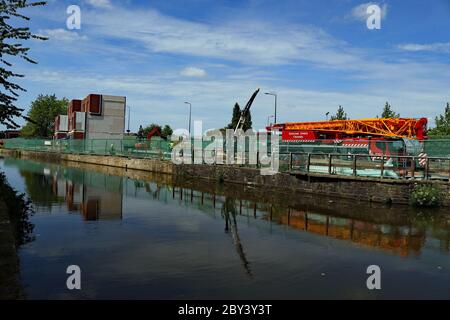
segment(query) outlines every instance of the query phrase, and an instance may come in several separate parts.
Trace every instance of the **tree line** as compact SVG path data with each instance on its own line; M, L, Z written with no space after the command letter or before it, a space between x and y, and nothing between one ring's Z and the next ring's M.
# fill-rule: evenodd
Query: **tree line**
M60 114L65 115L67 112L69 100L65 98L58 99L55 94L49 95L41 95L31 103L29 112L26 117L27 121L21 130L21 136L26 137L47 138L53 136L54 130L54 123L56 116ZM431 128L427 134L431 137L439 137L450 136L450 103L446 103L443 114L438 115L435 119L435 127ZM135 136L142 139L146 137L154 128L158 128L157 136L167 139L172 135L173 130L169 124L161 125L154 123L146 126L140 126L139 130ZM231 121L224 129L235 129L241 116L242 111L238 103L233 106ZM376 116L378 118L401 118L400 114L395 112L390 104L387 101L382 110L381 114ZM340 104L335 114L331 116L330 120L333 121L351 119ZM251 112L248 112L243 129L245 131L252 128L252 119Z

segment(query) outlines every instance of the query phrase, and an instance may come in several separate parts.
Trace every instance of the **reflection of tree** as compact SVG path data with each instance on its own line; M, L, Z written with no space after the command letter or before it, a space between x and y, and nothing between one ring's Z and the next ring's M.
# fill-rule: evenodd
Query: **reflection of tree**
M432 209L424 209L410 216L411 225L425 235L428 231L432 236L440 241L440 246L441 250L446 252L450 251L450 224L449 226L450 216L441 212L437 212ZM425 240L423 244L425 244Z
M225 232L228 233L231 231L231 233L236 250L248 275L251 275L251 271L249 267L249 263L246 257L238 232L237 222L236 220L237 210L235 206L235 199L231 198L226 198L222 208L222 214L225 220Z
M0 200L4 201L7 207L17 246L20 246L29 242L34 241L33 231L34 225L28 221L33 212L29 201L25 199L24 194L20 194L9 185L4 174L0 172Z
M24 180L26 188L27 193L30 197L34 204L50 209L54 203L63 201L57 198L59 197L54 193L52 189L53 177L44 175L42 174L24 170L21 170L20 173Z

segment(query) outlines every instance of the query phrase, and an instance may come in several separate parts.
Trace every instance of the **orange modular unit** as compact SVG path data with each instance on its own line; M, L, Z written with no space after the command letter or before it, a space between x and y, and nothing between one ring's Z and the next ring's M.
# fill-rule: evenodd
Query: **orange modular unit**
M75 126L75 113L78 112L82 112L82 101L80 100L71 100L70 104L69 102L68 113L68 131L70 131L74 130Z
M72 135L72 139L79 140L83 140L85 136L84 132L73 132Z
M289 137L294 137L294 140L304 140L306 136L308 140L319 139L342 139L360 136L361 137L371 136L389 138L404 138L422 140L426 139L427 118L416 119L406 118L377 119L343 120L316 122L303 122L279 124L273 126L272 128L281 129L283 132L283 138L289 141Z
M63 132L56 132L54 136L56 140L57 138L58 140L62 139L66 139L68 135L67 133Z
M102 96L97 94L90 94L84 99L82 103L82 107L84 112L87 112L93 115L101 115L102 113Z
M75 100L71 100L69 104L68 113L69 115L75 112L78 112L82 111L82 102L81 100L77 100L73 99Z

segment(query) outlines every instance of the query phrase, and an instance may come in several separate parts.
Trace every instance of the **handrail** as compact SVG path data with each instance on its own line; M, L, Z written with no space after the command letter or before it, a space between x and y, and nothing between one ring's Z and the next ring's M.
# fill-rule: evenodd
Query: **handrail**
M288 153L279 153L282 154L303 155L309 155L313 156L317 155L324 156L328 156L330 155L334 157L349 157L353 156L360 157L383 157L383 155L373 154L352 154L330 153L319 153L297 152L290 152ZM419 157L415 156L405 155L406 156L390 155L384 155L385 158L395 158L399 159L410 158L410 159L415 158L417 159ZM434 160L443 160L447 161L450 160L450 157L427 157L427 159Z
M327 167L327 171L328 175L363 176L368 176L357 172L362 170L373 169L380 170L379 178L384 180L386 172L393 172L398 179L406 179L409 177L413 179L418 178L422 178L426 180L432 179L445 180L450 180L450 157L426 157L424 164L420 166L422 170L417 170L416 161L420 159L416 156L406 155L386 155L352 154L324 153L289 152L289 162L288 171L292 173L296 172L293 158L297 155L307 157L303 162L304 171L308 174L311 173L317 173L317 171L311 171L311 166L315 166L313 156L320 156L328 162L315 164L320 166ZM375 158L378 160L375 167L362 164L358 167L358 158ZM440 167L435 172L430 174L432 168L429 166L433 161L440 162L449 162L445 171ZM410 164L403 162L404 165L399 167L393 166L386 167L386 160L390 158L402 161L409 160ZM348 164L338 163L333 163L332 158L348 158ZM336 167L342 169L349 168L351 172L345 174L331 173L336 171ZM415 176L418 171L423 172L423 176ZM323 169L320 173L327 173ZM331 170L334 166L335 170Z

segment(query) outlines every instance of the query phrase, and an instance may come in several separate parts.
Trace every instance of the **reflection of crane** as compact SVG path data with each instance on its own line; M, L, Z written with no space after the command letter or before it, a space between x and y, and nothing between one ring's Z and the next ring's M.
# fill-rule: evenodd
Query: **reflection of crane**
M237 125L235 129L235 134L241 129L243 128L248 115L251 107L254 101L260 90L261 89L257 89L254 93L250 99L247 103L244 109L242 110L240 118Z
M235 203L234 199L230 198L226 198L224 204L222 208L222 212L224 216L225 220L225 232L228 233L231 229L231 233L236 250L248 275L250 276L252 275L251 271L249 267L249 263L246 257L238 232L236 217L236 212Z

